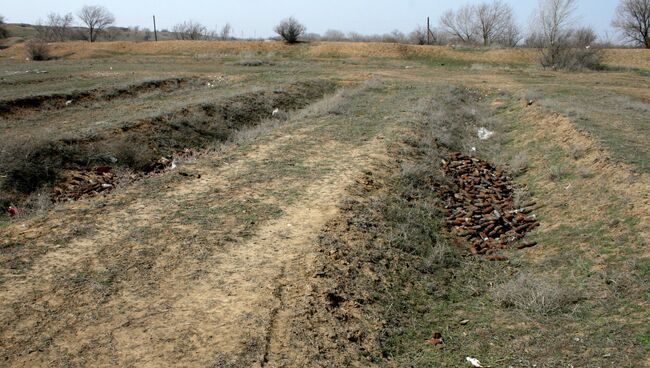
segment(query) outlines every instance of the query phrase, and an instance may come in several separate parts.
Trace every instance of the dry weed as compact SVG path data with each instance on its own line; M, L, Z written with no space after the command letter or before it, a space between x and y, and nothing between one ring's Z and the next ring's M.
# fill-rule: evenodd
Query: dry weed
M519 152L511 159L509 163L510 173L515 177L519 176L523 174L528 170L529 164L529 159L527 154L523 152Z
M584 147L580 145L576 144L572 144L570 148L570 153L571 157L575 160L578 160L582 158L586 155L587 151L588 150Z
M505 307L510 307L520 309L529 312L547 315L560 312L580 298L578 291L562 285L557 282L540 275L534 275L525 273L521 273L515 278L499 286L495 287L493 294L494 299Z

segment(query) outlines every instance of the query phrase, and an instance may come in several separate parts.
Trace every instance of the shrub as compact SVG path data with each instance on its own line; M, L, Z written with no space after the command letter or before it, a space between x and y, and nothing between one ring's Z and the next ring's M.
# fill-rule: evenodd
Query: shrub
M50 60L51 58L49 46L45 41L39 39L35 39L27 42L26 44L26 48L28 56L31 60L37 61L41 61Z
M576 47L567 41L543 49L540 59L540 63L544 68L574 70L580 70L584 69L595 70L602 70L603 68L601 51L595 48L582 48Z
M577 5L577 0L542 0L534 25L534 40L530 40L531 46L539 43L542 48L540 63L544 68L576 70L583 69L602 69L602 53L591 45L596 41L596 33L590 28L571 29L571 25Z
M560 164L552 166L549 169L549 179L552 181L559 181L565 179L569 174L568 168L564 165Z
M274 31L288 43L290 44L294 44L299 42L300 38L306 31L306 27L298 22L295 18L291 17L284 20L278 25L275 27Z
M1 170L5 177L3 184L3 189L8 190L14 190L24 193L31 193L43 186L54 183L59 177L63 164L64 160L73 160L77 155L74 148L62 144L58 144L42 139L34 139L14 143L5 149L2 156L2 165Z
M510 161L509 164L511 174L515 177L519 176L525 173L528 169L529 163L529 159L526 153L520 152L515 155Z
M188 21L174 25L172 31L177 40L200 40L208 38L208 32L206 27L199 23L192 21Z
M572 290L556 282L551 281L541 276L522 273L512 280L496 287L493 294L494 299L505 307L511 307L538 314L547 315L559 312L579 299L579 295Z
M9 33L4 24L4 17L0 16L0 39L8 38L9 37Z

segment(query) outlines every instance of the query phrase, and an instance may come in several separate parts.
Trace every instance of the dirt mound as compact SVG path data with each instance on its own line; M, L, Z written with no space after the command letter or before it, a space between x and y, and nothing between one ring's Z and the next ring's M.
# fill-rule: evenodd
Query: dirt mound
M503 168L497 168L486 161L458 153L452 153L448 160L443 160L443 173L451 180L451 184L433 184L442 199L448 216L447 221L448 226L457 234L468 239L471 244L470 251L474 254L491 254L512 244L523 238L527 232L531 231L540 225L538 221L534 215L529 215L537 203L531 202L516 206L513 197L515 185ZM522 243L517 247L522 248L535 245L533 243Z

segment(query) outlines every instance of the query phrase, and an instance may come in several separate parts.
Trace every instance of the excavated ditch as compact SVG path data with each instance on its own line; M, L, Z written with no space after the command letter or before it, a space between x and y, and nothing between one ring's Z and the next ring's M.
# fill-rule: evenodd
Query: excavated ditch
M27 145L15 145L13 149L4 152L0 172L3 176L1 205L6 209L12 203L18 203L29 194L44 187L56 189L53 195L56 199L75 199L85 195L110 190L115 187L115 169L126 169L134 173L145 174L163 170L172 163L172 156L190 150L203 148L212 143L226 140L236 131L244 127L256 125L265 119L272 118L274 110L287 111L301 109L336 89L335 83L325 80L310 80L296 83L272 90L249 92L214 102L188 106L182 109L146 119L124 123L121 128L90 139L70 139L59 141L45 141Z
M108 101L118 99L134 98L146 93L159 90L165 92L170 92L187 87L192 84L199 83L199 79L183 78L167 78L169 79L152 80L119 88L109 89L102 88L68 93L28 96L15 99L0 101L0 118L7 118L18 115L22 115L47 111L64 109L69 106L101 101Z

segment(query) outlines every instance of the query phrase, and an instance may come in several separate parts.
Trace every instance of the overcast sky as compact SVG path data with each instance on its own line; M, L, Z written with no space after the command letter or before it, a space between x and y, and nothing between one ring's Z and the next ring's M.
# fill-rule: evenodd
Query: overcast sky
M294 16L307 26L309 32L322 33L329 29L337 29L346 32L353 31L365 34L387 33L397 28L406 33L427 22L425 17L430 16L434 25L445 10L458 7L465 2L446 0L341 0L319 1L291 0L242 0L238 1L200 0L64 0L57 1L27 0L12 1L4 0L0 12L10 23L33 23L45 18L49 12L64 13L76 13L84 4L105 6L116 16L118 26L144 26L152 28L151 15L156 14L159 29L170 28L176 23L186 20L195 20L214 30L229 21L234 28L237 36L256 37L266 37L272 35L273 26L284 17ZM619 0L578 0L579 6L576 15L580 24L592 26L600 33L607 31L611 33L610 22ZM506 0L512 5L522 27L526 29L533 10L537 8L538 0Z

